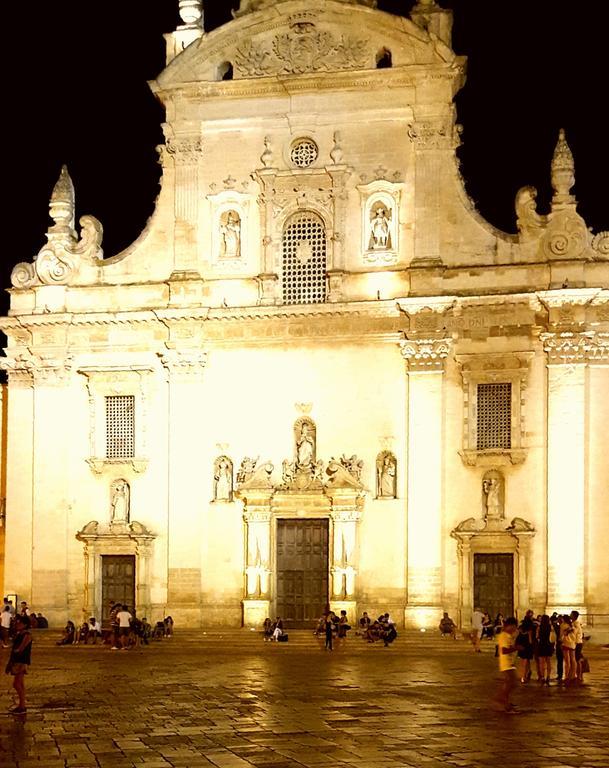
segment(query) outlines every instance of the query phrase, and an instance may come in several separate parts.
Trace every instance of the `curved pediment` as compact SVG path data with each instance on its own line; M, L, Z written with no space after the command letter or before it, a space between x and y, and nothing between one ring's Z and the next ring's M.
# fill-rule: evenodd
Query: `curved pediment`
M289 0L239 17L220 28L194 42L175 58L157 79L157 85L163 90L191 83L207 83L222 80L230 64L232 79L296 76L304 74L376 69L380 57L389 55L392 68L416 65L444 64L455 59L452 51L433 34L428 33L407 19L389 14L364 5L327 0L305 3L300 0Z

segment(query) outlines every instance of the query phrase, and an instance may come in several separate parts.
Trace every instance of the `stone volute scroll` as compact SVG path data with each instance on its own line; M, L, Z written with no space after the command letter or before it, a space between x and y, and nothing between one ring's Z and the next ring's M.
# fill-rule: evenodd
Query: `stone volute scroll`
M120 478L115 480L111 483L110 494L110 510L111 524L128 524L130 521L130 498L131 492L129 484L125 479Z
M48 241L39 252L32 263L26 262L17 264L11 273L11 282L14 288L29 288L36 285L68 285L74 282L83 263L94 265L104 257L101 245L103 232L101 223L93 216L87 215L80 217L81 233L79 239L74 228L75 204L74 187L66 166L63 166L58 180L54 188L49 205L49 213L54 223L48 230L46 236Z
M388 451L383 451L377 456L376 463L376 495L377 499L395 499L397 496L397 463L395 455Z
M214 467L213 501L218 502L233 502L233 463L229 457L222 455L215 460Z

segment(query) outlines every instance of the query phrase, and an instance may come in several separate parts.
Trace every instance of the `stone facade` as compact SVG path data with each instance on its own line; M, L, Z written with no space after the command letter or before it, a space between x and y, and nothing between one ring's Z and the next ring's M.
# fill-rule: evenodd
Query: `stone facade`
M256 625L277 610L277 525L280 520L328 521L327 599L336 611L386 610L411 626L435 625L442 609L467 624L475 601L477 555L510 555L513 610L575 608L587 614L609 614L609 564L603 548L609 531L607 515L609 428L609 232L591 233L575 208L573 157L561 130L550 169L554 197L548 214L536 211L536 190L527 186L516 195L517 235L500 232L482 220L465 194L455 153L460 140L453 99L464 82L465 60L451 50L451 15L433 2L420 0L408 21L379 11L369 2L281 0L243 3L233 22L204 35L199 2L180 2L184 24L168 37L167 67L150 86L166 109L162 188L155 213L140 238L120 255L103 258L101 223L86 215L74 226L74 188L65 168L52 194L47 242L32 262L13 269L10 314L0 322L9 342L1 365L8 371L6 548L4 589L43 609L53 623L102 611L104 556L133 556L136 609L154 620L169 611L176 621L195 625Z

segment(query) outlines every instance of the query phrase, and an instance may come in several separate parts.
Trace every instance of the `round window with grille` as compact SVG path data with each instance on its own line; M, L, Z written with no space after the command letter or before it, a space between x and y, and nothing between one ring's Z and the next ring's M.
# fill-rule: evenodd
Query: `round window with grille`
M300 304L321 303L325 301L326 293L326 236L324 224L320 217L309 211L303 211L291 217L286 223L283 234L282 249L283 283L282 287L284 304Z
M300 168L304 168L308 167L314 163L318 156L318 148L316 144L312 139L303 138L297 140L292 146L290 154L290 158L294 165Z

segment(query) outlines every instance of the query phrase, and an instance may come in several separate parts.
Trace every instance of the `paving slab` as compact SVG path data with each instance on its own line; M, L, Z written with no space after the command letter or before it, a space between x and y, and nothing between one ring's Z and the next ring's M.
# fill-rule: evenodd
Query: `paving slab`
M497 672L491 643L476 655L465 642L439 644L425 638L413 643L397 641L387 650L351 638L332 653L325 652L311 635L297 635L293 646L263 643L256 635L237 633L226 642L179 629L172 639L116 655L103 646L55 647L50 635L35 635L32 669L27 677L28 715L19 717L0 713L0 768L199 768L317 768L330 762L338 768L434 768L440 766L496 768L498 756L515 756L518 768L600 768L607 765L609 708L609 651L594 646L586 648L593 670L583 687L520 685L513 697L521 713L511 716L490 711L489 701L495 691ZM0 711L11 706L10 678L5 676Z

